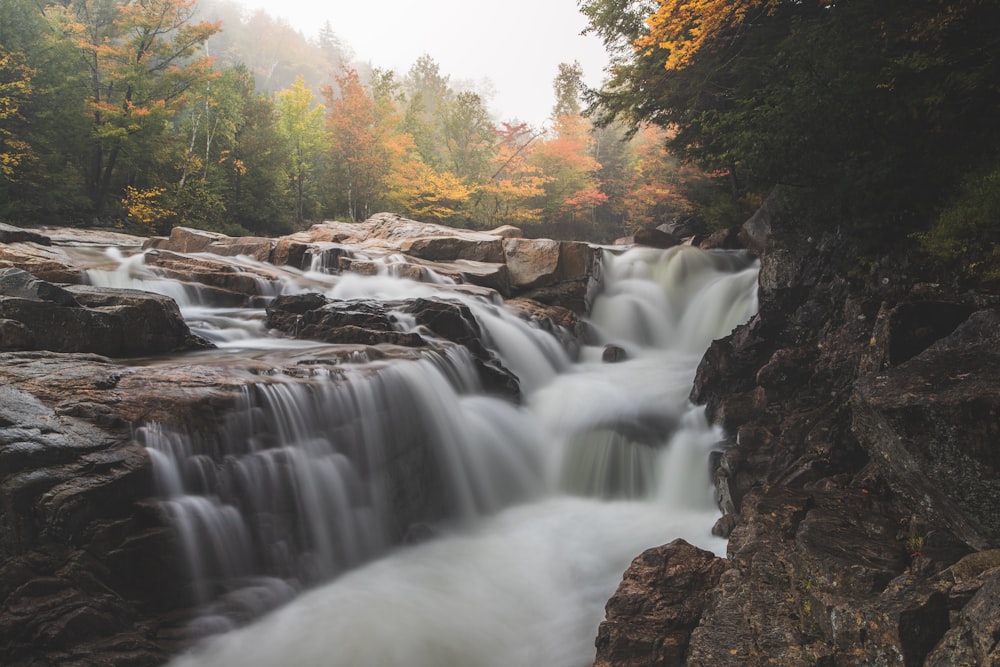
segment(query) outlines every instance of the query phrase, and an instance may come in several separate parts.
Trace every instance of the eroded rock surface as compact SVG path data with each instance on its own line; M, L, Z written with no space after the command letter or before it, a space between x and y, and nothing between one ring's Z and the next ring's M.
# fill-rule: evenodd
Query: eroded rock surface
M600 665L900 665L992 664L996 656L997 610L989 598L997 580L994 550L1000 545L995 508L998 491L997 448L997 295L957 293L939 286L916 284L889 261L873 266L869 277L848 282L844 268L852 261L838 238L800 239L780 197L775 197L744 227L741 237L761 255L759 314L711 347L702 361L690 396L729 432L730 444L716 459L714 473L724 514L714 531L729 538L727 567L712 590L684 656L659 659L626 656ZM671 576L651 587L644 603L652 606ZM645 628L643 614L634 615L636 628Z

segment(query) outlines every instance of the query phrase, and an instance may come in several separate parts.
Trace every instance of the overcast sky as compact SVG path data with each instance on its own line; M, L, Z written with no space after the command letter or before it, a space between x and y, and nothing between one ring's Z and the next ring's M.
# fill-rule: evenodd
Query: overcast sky
M357 60L405 73L421 54L428 53L453 81L490 79L495 93L489 105L501 120L521 119L537 126L546 122L554 102L552 86L560 62L580 61L587 84L599 85L608 59L598 38L579 35L587 23L573 0L370 0L243 0L248 7L261 7L274 16L283 17L312 38L327 19L340 39L352 49Z

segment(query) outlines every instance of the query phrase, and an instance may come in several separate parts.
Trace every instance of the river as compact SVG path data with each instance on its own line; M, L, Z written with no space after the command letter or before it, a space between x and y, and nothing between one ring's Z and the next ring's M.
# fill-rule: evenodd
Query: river
M708 345L756 312L757 264L741 251L707 251L685 246L665 250L639 249L604 254L602 286L589 314L586 341L575 341L520 320L498 301L452 289L447 280L418 282L394 276L391 265L375 276L288 273L281 292L319 291L336 299L395 300L426 296L460 300L471 308L494 355L520 380L520 401L484 392L465 349L447 345L406 360L349 357L335 371L272 377L248 384L242 406L226 417L211 439L147 424L135 435L152 453L163 508L173 519L190 573L191 594L202 610L188 630L204 639L170 663L171 667L332 666L480 667L523 665L582 667L592 663L597 626L626 566L644 549L679 538L722 554L726 543L709 532L718 514L709 480L708 457L722 436L687 399L698 361ZM162 291L177 299L191 328L220 346L212 358L256 354L323 355L324 345L269 336L260 309L219 309L206 306L196 292L154 275L137 255L121 259L119 271L92 272L91 283ZM412 506L427 504L434 521L404 520ZM601 360L607 344L620 348L616 364ZM416 326L400 313L398 328ZM402 465L404 476L384 471Z

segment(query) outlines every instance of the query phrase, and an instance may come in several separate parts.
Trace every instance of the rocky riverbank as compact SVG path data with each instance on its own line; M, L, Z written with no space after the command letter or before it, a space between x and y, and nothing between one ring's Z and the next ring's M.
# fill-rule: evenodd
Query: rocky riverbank
M150 422L192 433L211 432L238 403L245 387L274 375L294 377L324 370L336 375L343 360L359 354L368 359L413 359L443 345L465 345L476 360L486 389L515 397L518 381L482 345L476 323L468 309L446 300L415 299L394 304L393 310L422 324L430 337L397 333L385 305L336 303L315 293L271 299L289 277L305 281L304 271L387 273L416 280L447 280L447 288L492 298L507 297L515 313L553 331L574 332L599 282L600 250L587 244L524 239L511 227L488 233L465 232L382 214L360 224L325 223L283 239L239 239L188 229L175 229L171 237L145 240L112 232L63 229L27 231L0 224L0 564L0 664L9 665L157 665L192 639L187 623L193 609L187 573L177 557L179 547L156 502L150 454L133 440L133 429ZM130 279L166 278L197 300L225 308L270 304L266 326L294 337L341 343L321 356L245 359L233 364L210 357L213 344L192 334L172 298L139 290L94 286L95 273L118 271L121 254L136 256L146 246L142 260L129 266ZM410 523L430 520L431 510L409 502ZM196 366L184 361L192 353L203 355Z
M995 504L1000 495L1000 460L996 450L1000 395L997 297L917 283L888 262L861 280L848 280L843 245L838 238L800 239L779 201L773 200L744 227L744 239L761 255L760 314L726 338L715 342L702 361L691 397L725 427L731 439L716 461L715 476L724 515L714 530L729 537L728 558L719 560L679 542L651 550L635 560L609 607L597 638L597 666L682 665L983 665L1000 663L1000 613L995 592L1000 584L1000 542Z
M1000 525L992 503L1000 496L996 440L1000 407L999 298L914 282L889 262L849 281L839 239L798 239L782 208L773 201L743 228L742 241L761 257L759 314L706 352L691 395L730 436L713 465L723 515L714 530L730 539L725 560L680 542L648 550L627 571L597 636L597 665L940 665L997 663ZM29 232L0 225L0 505L4 516L0 530L0 663L12 665L80 664L156 665L190 639L178 630L191 610L172 535L154 503L149 455L131 439L134 426L152 422L198 431L232 410L246 381L268 375L270 360L191 367L166 355L204 354L211 345L191 334L171 298L85 284L87 271L118 264L93 249L110 245L148 251L136 274L154 270L222 307L270 303L266 325L292 336L345 343L344 354L410 358L430 342L395 331L385 306L347 307L315 294L271 299L289 271L382 272L418 279L444 275L452 289L504 297L517 314L553 330L578 331L577 315L586 312L600 275L600 252L587 244L521 238L511 227L488 233L460 232L382 214L362 224L325 223L283 239L238 239L183 228L156 240L64 230ZM453 303L417 299L390 309L417 319L438 339L468 347L489 390L516 395L517 382L479 342L474 319ZM309 369L339 362L309 359Z

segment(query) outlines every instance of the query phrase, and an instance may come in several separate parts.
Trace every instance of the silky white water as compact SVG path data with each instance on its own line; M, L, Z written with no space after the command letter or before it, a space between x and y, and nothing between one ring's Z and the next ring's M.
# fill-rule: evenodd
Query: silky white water
M709 532L717 516L708 477L708 454L721 437L686 400L698 361L708 344L751 316L756 308L756 265L743 254L681 247L664 251L641 249L604 257L604 285L591 310L588 340L570 353L555 336L514 316L499 303L457 291L424 270L425 283L401 278L400 257L373 276L290 275L281 286L286 291L318 290L335 299L395 300L440 295L469 305L483 331L484 343L521 382L520 403L483 394L467 351L445 347L412 361L370 363L363 355L334 374L318 372L308 378L275 376L247 388L244 405L230 416L217 437L202 441L149 424L137 436L151 450L165 509L174 519L190 570L192 595L205 606L194 632L217 633L170 663L175 666L360 666L455 667L530 665L577 667L593 662L593 641L607 601L632 558L645 549L679 537L722 554L725 544ZM319 349L315 343L283 341L266 335L260 311L212 309L186 290L182 309L193 329L219 343L226 353L287 347L301 354ZM149 280L157 292L177 291L131 257L124 265L130 280ZM612 364L601 361L607 343L623 349L625 360ZM121 279L106 273L92 280L112 284ZM244 627L239 624L275 606L275 610ZM413 322L400 316L398 327L413 328Z

